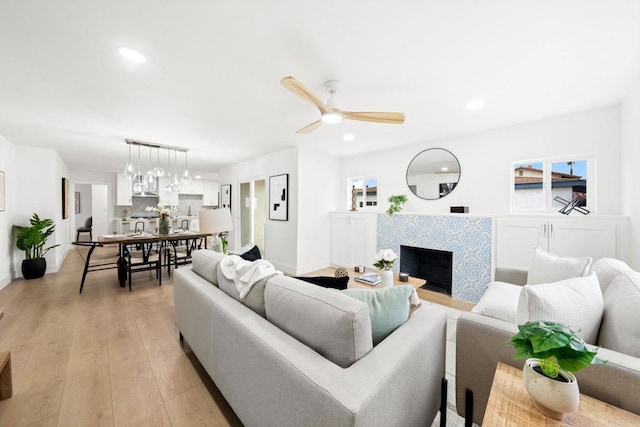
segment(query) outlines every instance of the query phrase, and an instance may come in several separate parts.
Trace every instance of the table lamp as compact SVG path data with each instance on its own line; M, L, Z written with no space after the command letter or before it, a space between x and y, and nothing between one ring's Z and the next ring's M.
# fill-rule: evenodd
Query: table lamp
M224 208L220 209L203 209L199 211L199 228L201 233L210 233L214 235L214 238L212 244L212 249L219 252L226 253L226 234L233 229L231 214L229 208Z

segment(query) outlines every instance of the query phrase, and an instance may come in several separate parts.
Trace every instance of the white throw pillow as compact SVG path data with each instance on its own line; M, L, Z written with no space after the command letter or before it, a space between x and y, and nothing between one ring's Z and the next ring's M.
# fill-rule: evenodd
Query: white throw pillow
M553 283L524 286L520 295L516 320L518 325L531 321L542 320L563 323L572 329L588 343L596 344L603 312L603 299L596 274L583 277L577 277Z
M485 292L476 306L472 310L472 312L510 322L515 324L520 293L523 288L522 286L501 282L494 282L490 282Z
M528 272L527 281L527 285L533 285L554 282L575 277L586 276L589 272L592 258L588 257L580 258L560 257L545 251L538 247L535 250L532 262Z

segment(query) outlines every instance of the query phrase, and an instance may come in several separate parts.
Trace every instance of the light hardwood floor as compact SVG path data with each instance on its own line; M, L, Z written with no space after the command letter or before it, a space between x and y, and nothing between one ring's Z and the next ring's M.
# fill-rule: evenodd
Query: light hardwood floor
M81 296L78 291L84 261L74 247L69 252L59 272L32 281L16 280L0 291L0 309L4 310L4 319L0 320L0 351L11 350L14 394L11 398L0 402L0 426L239 426L240 422L190 350L179 342L177 329L173 320L173 277L163 276L162 287L149 272L134 273L133 292L118 286L115 269L89 273ZM106 256L112 249L96 249L95 256ZM79 253L86 254L86 249L81 248Z

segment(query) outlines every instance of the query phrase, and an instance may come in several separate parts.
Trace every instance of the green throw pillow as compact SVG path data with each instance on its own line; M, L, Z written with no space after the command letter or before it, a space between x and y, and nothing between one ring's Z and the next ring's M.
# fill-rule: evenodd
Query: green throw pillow
M374 346L383 340L397 328L403 324L409 317L410 305L409 299L415 289L412 286L404 285L390 288L380 289L347 289L340 292L369 304L373 339Z

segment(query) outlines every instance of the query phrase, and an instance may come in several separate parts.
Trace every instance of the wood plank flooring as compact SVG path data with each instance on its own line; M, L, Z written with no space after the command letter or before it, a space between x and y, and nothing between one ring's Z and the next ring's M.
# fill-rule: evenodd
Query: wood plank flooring
M16 280L0 291L0 310L4 310L4 318L0 322L0 351L11 351L14 393L12 398L0 402L0 426L241 426L240 422L188 347L179 342L177 329L173 320L173 278L164 274L161 288L150 272L135 273L133 280L133 292L119 287L115 269L88 273L82 296L78 293L83 264L87 249L74 247L69 252L59 272L32 281ZM113 249L97 248L93 255L106 257L112 255Z

